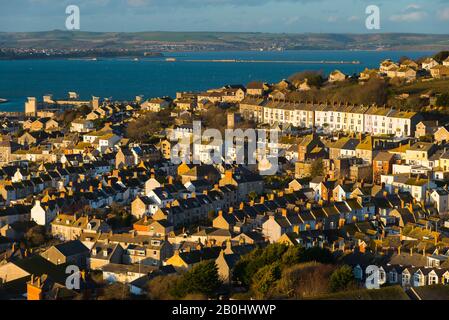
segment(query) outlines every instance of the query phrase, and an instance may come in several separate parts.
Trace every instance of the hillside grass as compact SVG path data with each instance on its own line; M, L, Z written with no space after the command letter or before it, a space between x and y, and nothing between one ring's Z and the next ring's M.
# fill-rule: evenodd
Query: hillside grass
M391 286L375 290L364 289L342 292L335 293L333 294L329 294L313 298L313 300L411 300L408 296L400 286Z

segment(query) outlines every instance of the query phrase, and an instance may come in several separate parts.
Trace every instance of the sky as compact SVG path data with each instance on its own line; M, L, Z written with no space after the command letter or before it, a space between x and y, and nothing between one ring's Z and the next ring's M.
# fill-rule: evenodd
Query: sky
M419 0L413 1L399 0L190 0L0 0L0 32L64 30L67 17L66 6L77 5L80 10L80 31L105 31L124 32L147 31L220 31L243 32L300 33L308 32L315 33L349 33L398 32L449 34L449 0ZM364 12L369 5L377 5L380 10L380 30L370 30L366 28L365 21L368 15Z

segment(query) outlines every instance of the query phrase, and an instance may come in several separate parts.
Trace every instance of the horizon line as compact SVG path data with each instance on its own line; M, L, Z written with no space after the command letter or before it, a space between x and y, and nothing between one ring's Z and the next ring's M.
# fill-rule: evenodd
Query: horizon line
M53 32L76 33L121 33L125 34L138 33L214 33L237 34L260 34L283 35L300 35L313 34L317 35L321 34L338 35L410 35L440 36L449 36L449 33L436 33L414 32L393 32L389 31L383 32L375 31L377 32L358 32L360 33L352 32L311 32L307 31L303 32L280 32L258 31L205 31L197 30L199 31L191 30L187 31L165 30L156 30L134 31L105 31L83 30L73 30L55 29L50 30L21 31L4 31L0 30L0 33L8 34L21 33L36 33Z

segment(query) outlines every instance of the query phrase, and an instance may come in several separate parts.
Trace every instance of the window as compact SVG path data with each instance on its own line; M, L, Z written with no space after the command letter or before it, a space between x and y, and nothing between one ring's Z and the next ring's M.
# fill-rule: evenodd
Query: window
M390 283L396 283L397 281L397 273L395 272L390 272L390 278L389 276L390 280L389 278Z
M410 278L409 274L402 274L402 283L403 285L407 285L410 284Z

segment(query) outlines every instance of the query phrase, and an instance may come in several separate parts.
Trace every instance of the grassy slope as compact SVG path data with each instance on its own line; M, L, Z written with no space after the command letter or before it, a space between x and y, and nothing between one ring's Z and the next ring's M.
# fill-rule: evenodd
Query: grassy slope
M390 286L392 287L387 287L376 290L371 290L365 289L343 292L321 296L314 299L323 300L409 300L409 298L402 288L399 286Z

